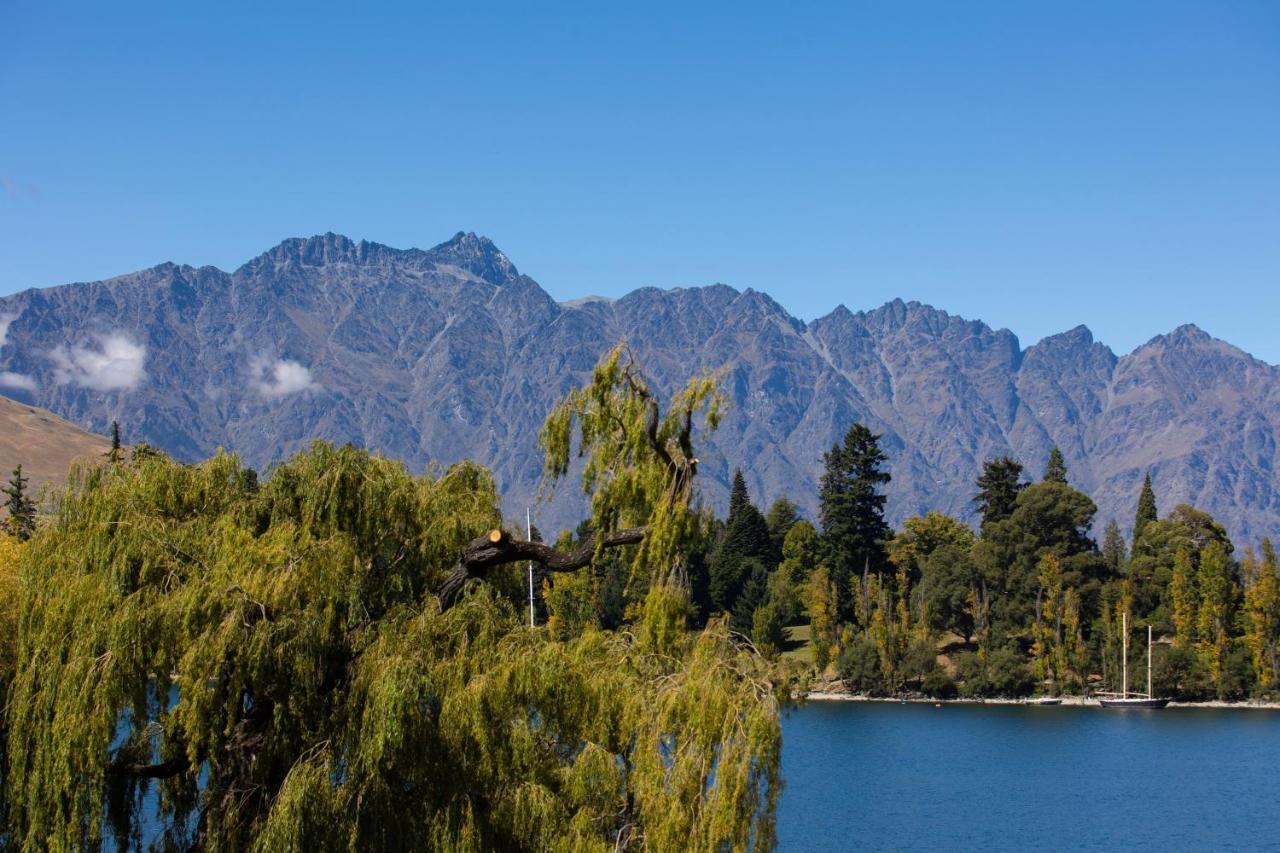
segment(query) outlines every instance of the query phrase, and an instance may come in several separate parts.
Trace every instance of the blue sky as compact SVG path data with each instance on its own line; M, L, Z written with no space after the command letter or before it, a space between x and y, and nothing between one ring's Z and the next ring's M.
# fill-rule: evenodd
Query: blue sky
M0 293L124 273L167 260L232 268L285 238L332 230L397 246L430 246L463 229L485 233L557 298L716 282L764 290L807 320L843 303L856 311L901 296L1014 330L1025 344L1083 322L1120 353L1189 320L1275 364L1280 360L1280 5L1273 2L698 4L414 4L377 6L305 4L68 3L9 0L0 4Z

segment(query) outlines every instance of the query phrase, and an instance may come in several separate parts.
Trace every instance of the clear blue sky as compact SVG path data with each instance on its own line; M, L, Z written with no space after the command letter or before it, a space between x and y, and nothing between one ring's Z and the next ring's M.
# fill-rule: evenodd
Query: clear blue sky
M805 320L843 303L856 310L902 296L1015 330L1025 344L1083 322L1120 353L1189 320L1273 363L1280 363L1280 2L962 3L723 4L596 3L542 8L458 2L367 8L363 5L0 1L0 292L115 275L167 260L232 268L284 238L331 230L396 246L430 246L464 229L488 235L557 298L716 282L764 290Z

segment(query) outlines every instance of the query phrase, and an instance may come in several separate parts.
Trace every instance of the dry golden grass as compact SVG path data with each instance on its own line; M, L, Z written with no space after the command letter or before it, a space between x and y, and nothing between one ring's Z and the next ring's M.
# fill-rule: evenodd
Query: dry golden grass
M111 448L109 438L88 432L48 411L0 396L0 480L7 483L11 472L20 463L23 467L23 472L31 481L30 486L33 496L41 486L51 482L63 483L73 461L85 457L100 457Z

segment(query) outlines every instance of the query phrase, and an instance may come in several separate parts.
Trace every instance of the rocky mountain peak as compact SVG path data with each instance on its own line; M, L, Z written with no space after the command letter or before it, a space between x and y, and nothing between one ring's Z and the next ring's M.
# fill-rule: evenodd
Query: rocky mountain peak
M1194 324L1189 323L1182 325L1167 333L1155 336L1137 349L1134 353L1146 350L1193 349L1202 347L1207 344L1224 344Z
M1069 330L1046 337L1040 343L1048 344L1055 347L1091 346L1094 342L1094 338L1090 329L1083 323Z
M449 240L434 247L428 253L432 260L439 264L454 266L495 285L505 284L518 278L520 273L504 253L488 238L474 233L460 231Z
M344 235L328 232L310 237L289 238L243 265L237 272L260 274L274 270L284 271L346 263L351 264L367 264L372 255L387 248L364 240L357 243Z
M1095 361L1099 364L1113 365L1116 360L1114 353L1103 344L1096 342L1090 329L1082 324L1067 331L1045 337L1027 349L1024 355L1025 362L1029 365L1086 359Z

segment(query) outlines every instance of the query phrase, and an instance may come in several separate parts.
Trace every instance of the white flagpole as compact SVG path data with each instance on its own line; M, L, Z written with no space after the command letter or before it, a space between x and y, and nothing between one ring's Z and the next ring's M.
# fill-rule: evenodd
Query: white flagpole
M534 606L533 567L533 562L531 559L528 564L529 606L529 610L530 628L535 627ZM531 539L531 517L529 508L526 509L527 532L527 539Z

